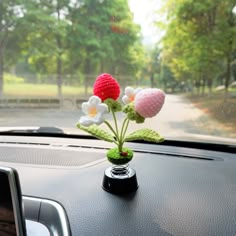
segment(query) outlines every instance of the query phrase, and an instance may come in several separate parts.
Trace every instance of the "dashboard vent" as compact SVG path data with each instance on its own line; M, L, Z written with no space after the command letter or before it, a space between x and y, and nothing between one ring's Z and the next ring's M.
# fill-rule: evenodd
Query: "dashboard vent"
M67 146L55 146L52 144L39 143L19 142L0 142L0 162L16 163L34 165L41 165L59 167L78 167L86 165L99 161L104 160L105 156L103 151L97 149L91 150L93 151L88 151L84 148L67 148ZM96 155L93 154L96 153Z
M51 144L47 143L43 143L29 142L11 142L7 141L7 142L0 141L0 144L6 144L21 145L31 145L44 146L48 146Z

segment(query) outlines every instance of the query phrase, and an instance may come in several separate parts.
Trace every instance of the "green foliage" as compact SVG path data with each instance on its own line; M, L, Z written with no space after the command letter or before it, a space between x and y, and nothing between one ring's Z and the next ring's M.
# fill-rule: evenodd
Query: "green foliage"
M235 29L236 21L236 16L232 12L233 8L235 5L235 1L231 0L220 1L220 0L213 1L209 0L204 1L198 0L180 0L176 1L172 0L168 0L165 9L169 21L166 27L166 34L163 40L163 51L162 53L163 63L169 67L177 79L181 81L186 81L191 79L193 83L200 82L206 84L211 87L215 78L222 72L221 67L222 63L225 67L225 72L227 67L232 60L232 53L236 47L236 33ZM229 78L230 71L228 71L228 76Z
M163 65L160 78L160 82L164 87L164 91L169 92L167 91L171 90L171 92L176 90L177 87L178 89L178 84L180 84L179 81L177 81L173 75L173 74L170 69L167 65Z
M111 135L107 132L100 128L99 126L95 125L95 124L88 127L83 126L78 123L77 126L80 129L94 136L99 139L109 142L113 142L115 141L112 135Z
M164 138L159 135L156 131L150 129L144 128L146 129L141 129L136 131L132 133L127 136L126 135L125 141L130 141L143 140L145 141L159 143L164 141Z
M4 83L5 81L4 90L4 95L8 96L19 97L17 96L23 97L21 96L36 97L57 97L57 86L54 84L44 84L26 83L21 81L25 79L24 78L18 77L11 77L13 76L8 77L5 73L4 78ZM62 89L62 94L65 96L83 96L84 92L84 88L82 87L70 86L63 86ZM90 89L90 93L92 92Z
M0 43L4 42L4 68L8 68L17 63L26 62L27 72L35 73L38 78L45 74L56 75L58 86L60 86L65 78L64 74L79 74L78 79L84 82L85 87L88 87L95 75L105 71L115 76L122 75L131 76L135 79L140 77L142 68L145 60L145 55L143 47L140 41L140 27L133 22L133 16L128 6L128 0L107 0L103 1L97 0L79 0L75 1L65 0L60 0L48 1L42 0L36 1L18 0L0 1ZM1 27L2 22L6 23L8 27ZM0 59L3 57L0 50Z
M4 75L4 69L8 69L16 62L19 57L20 52L19 43L19 35L20 29L18 26L18 21L20 20L22 13L22 9L21 2L24 0L7 0L9 1L3 0L5 1L0 1L0 95L1 97L3 93Z
M4 74L4 82L10 84L20 84L24 83L24 78L15 76L10 74Z
M114 75L115 76L122 74L126 75L138 76L142 65L142 55L143 53L138 34L141 28L133 23L132 15L130 11L126 0L119 0L115 1L111 0L102 1L86 0L78 7L73 7L70 11L72 26L68 31L69 41L72 50L70 50L69 57L75 65L80 65L84 74L97 74L105 71ZM89 76L85 77L85 82L90 80Z
M62 73L64 68L64 64L66 61L67 46L66 45L66 31L69 24L65 18L66 14L61 11L65 12L67 11L69 0L57 0L52 2L38 1L31 1L25 4L26 12L24 16L21 21L21 26L24 30L24 40L21 45L24 52L27 56L30 64L33 66L36 71L43 73L48 73L53 74ZM60 60L63 65L60 72L58 70L58 60Z

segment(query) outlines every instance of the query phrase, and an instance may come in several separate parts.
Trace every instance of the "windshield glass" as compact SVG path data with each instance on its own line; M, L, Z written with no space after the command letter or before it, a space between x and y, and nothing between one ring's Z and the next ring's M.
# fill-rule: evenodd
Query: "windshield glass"
M166 95L164 104L160 112L154 117L145 119L144 123L129 122L128 132L143 128L150 128L155 130L165 137L180 137L186 135L210 135L215 137L236 138L236 7L235 0L116 0L0 0L0 128L12 127L16 128L29 127L57 127L72 133L85 133L75 126L83 114L81 104L87 101L94 92L94 84L96 79L100 74L107 73L113 76L119 84L121 92L118 99L121 103L126 87L139 88L158 88L163 90ZM118 127L123 121L125 114L121 112L117 114ZM107 114L106 119L112 122L112 114ZM148 103L147 107L152 105Z

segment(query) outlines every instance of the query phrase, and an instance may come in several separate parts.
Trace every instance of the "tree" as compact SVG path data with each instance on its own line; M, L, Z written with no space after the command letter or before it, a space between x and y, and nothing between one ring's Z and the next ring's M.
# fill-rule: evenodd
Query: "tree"
M22 24L24 28L25 36L26 39L22 45L23 50L25 50L30 63L34 65L35 69L41 73L45 73L56 74L56 78L58 90L58 97L62 96L63 68L63 64L66 58L67 43L66 40L67 28L70 24L66 19L68 12L68 8L69 0L58 0L50 1L40 0L38 1L34 1L28 2L25 6L25 12L24 19L22 19Z
M40 76L45 74L52 75L56 74L56 79L58 87L58 95L62 96L62 86L64 74L76 74L83 75L86 94L90 81L90 77L94 79L94 75L103 72L107 72L113 74L117 77L124 78L123 75L127 75L137 79L143 66L145 54L139 38L140 27L133 23L133 17L128 6L128 0L78 0L74 1L68 0L12 0L7 2L0 2L4 7L2 18L6 15L8 17L9 25L7 29L1 29L0 39L4 42L4 47L0 48L0 55L3 55L2 50L5 47L10 53L11 48L17 49L20 54L14 54L18 61L26 60L35 74ZM8 43L15 44L15 47L8 47ZM6 22L5 18L1 20L1 25ZM17 14L13 14L16 10L20 12ZM13 20L13 24L9 24ZM13 57L9 58L9 62Z
M224 58L226 59L227 74L225 87L228 88L228 81L230 77L230 66L232 50L234 49L233 40L235 37L235 30L233 30L234 21L235 19L232 12L232 9L234 5L232 0L220 1L219 0L213 1L208 0L204 1L196 0L189 0L177 1L169 0L167 4L167 11L169 15L169 21L166 27L166 35L163 41L163 57L165 61L169 66L173 72L176 78L183 79L190 78L198 84L201 83L204 89L206 84L209 88L210 92L214 81L213 81L221 71L220 65L221 65Z
M80 66L84 72L85 76L84 80L85 86L85 92L87 92L88 85L91 75L103 72L105 71L116 76L124 74L137 74L138 63L136 53L141 53L138 35L140 28L132 22L132 15L128 7L127 0L118 0L114 2L113 0L100 1L96 0L86 0L79 4L74 4L70 11L70 21L73 23L69 33L70 45L70 56L75 66Z
M219 16L218 25L219 30L221 33L220 41L222 46L221 49L223 54L225 58L226 69L225 82L225 98L227 98L228 90L229 85L232 72L231 65L232 62L234 58L234 52L236 48L236 39L235 41L236 33L236 16L233 12L233 10L236 5L235 1L233 0L227 0L222 3L220 8L218 12Z
M12 62L13 57L16 57L18 47L18 43L17 38L15 33L17 30L17 23L20 17L22 17L23 11L22 1L18 0L1 0L0 3L0 96L4 95L3 94L4 78L3 79L4 66L7 59ZM12 56L7 58L7 55L11 55ZM14 49L14 54L12 53L13 51Z

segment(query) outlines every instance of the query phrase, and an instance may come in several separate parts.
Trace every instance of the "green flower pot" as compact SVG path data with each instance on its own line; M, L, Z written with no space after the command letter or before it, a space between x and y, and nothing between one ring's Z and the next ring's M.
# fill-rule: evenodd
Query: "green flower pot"
M133 151L131 149L127 148L123 148L122 151L123 152L119 152L118 148L113 148L107 151L107 157L109 161L110 162L115 165L122 165L126 164L132 160L133 156Z

